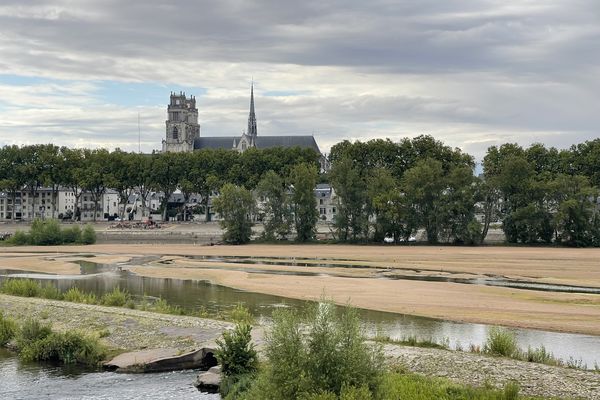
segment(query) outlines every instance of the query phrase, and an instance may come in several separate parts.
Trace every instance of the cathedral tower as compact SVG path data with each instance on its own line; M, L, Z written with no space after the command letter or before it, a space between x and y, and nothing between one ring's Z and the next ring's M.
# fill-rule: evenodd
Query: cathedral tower
M162 148L163 152L190 152L194 150L194 140L200 136L200 126L198 123L198 111L196 107L196 101L194 96L187 98L184 92L177 94L172 92L170 98L170 102L167 109L168 113L168 118L166 121L166 136L162 143Z

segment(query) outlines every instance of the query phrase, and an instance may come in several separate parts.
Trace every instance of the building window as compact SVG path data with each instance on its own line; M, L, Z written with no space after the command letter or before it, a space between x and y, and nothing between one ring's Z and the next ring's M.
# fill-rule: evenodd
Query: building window
M336 209L334 206L332 209L332 213L335 214L336 213Z
M320 208L320 215L325 215L326 213L326 208Z
M323 199L319 199L319 204L322 205L323 205Z
M178 134L178 128L176 127L174 127L172 133L172 135L173 139L178 140L179 135Z

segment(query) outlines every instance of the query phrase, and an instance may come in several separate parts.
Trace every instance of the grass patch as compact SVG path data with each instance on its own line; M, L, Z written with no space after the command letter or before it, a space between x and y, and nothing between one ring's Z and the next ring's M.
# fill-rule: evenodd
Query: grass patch
M0 346L4 346L12 340L16 333L17 329L15 321L11 318L4 316L2 312L0 312Z
M375 341L380 343L384 343L395 344L414 347L427 348L432 348L448 350L450 349L449 341L446 339L441 342L437 342L432 339L420 339L414 335L407 336L400 339L394 339L388 336L378 334L372 339Z
M115 287L112 291L107 293L102 296L100 300L100 304L107 306L122 307L126 305L130 298L130 294L126 291L122 290L118 287Z
M483 349L484 353L492 355L513 358L518 355L519 351L515 335L511 332L505 329L497 327L491 327L488 333L488 337Z

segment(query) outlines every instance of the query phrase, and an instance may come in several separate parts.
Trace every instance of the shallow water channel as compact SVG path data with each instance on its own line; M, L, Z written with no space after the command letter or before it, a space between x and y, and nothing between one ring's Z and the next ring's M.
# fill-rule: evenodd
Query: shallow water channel
M141 398L173 398L186 397L208 399L219 398L200 394L191 386L196 372L143 375L127 375L90 371L78 373L60 368L35 365L22 365L15 358L0 352L0 376L7 385L0 385L0 398L88 398L92 399L119 398L128 399ZM125 289L136 296L162 297L170 303L191 310L196 310L202 307L212 312L226 310L233 307L238 303L244 303L257 317L268 319L274 310L281 307L303 307L307 302L270 295L249 292L212 284L205 281L142 277L122 270L116 265L102 265L87 261L79 261L82 275L71 275L67 276L33 273L0 268L0 281L8 276L29 278L41 281L51 282L64 292L73 286L100 295L117 287ZM441 342L445 341L453 348L459 345L463 348L468 348L470 344L482 346L490 326L482 324L463 323L360 309L360 316L368 330L373 333L377 330L395 339L400 339L410 336ZM600 363L600 337L587 335L559 333L527 329L511 329L516 335L519 346L523 348L544 346L558 358L579 360L591 368ZM24 397L16 396L20 388L31 386L35 388ZM161 393L158 397L149 393Z

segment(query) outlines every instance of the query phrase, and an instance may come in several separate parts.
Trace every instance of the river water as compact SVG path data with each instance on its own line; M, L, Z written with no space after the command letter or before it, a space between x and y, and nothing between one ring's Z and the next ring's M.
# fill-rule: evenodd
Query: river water
M216 395L200 394L192 385L197 372L190 371L144 375L130 375L93 371L83 371L33 364L21 364L11 353L0 352L0 399L9 398L114 399L170 399L179 398L218 399ZM170 303L192 311L201 307L211 312L225 311L242 302L257 317L268 320L274 309L285 307L302 307L306 305L305 301L243 291L217 285L204 281L141 277L125 271L120 271L113 266L106 266L80 261L82 275L65 276L34 273L5 269L0 271L0 281L8 276L29 278L54 284L63 291L73 287L100 295L117 287L127 290L135 296L162 297ZM371 334L377 331L396 339L414 336L439 342L447 342L452 347L468 348L471 344L483 346L490 326L482 324L462 323L368 310L359 310L362 321ZM559 333L525 329L509 329L514 332L521 348L543 346L555 356L564 360L572 359L593 368L595 364L600 364L600 336Z
M197 371L182 371L166 373L146 374L121 374L110 372L83 370L79 367L59 367L34 363L23 363L6 350L0 349L0 399L54 399L78 399L96 400L121 399L125 400L142 399L188 399L215 400L221 398L217 395L200 393L193 385Z

